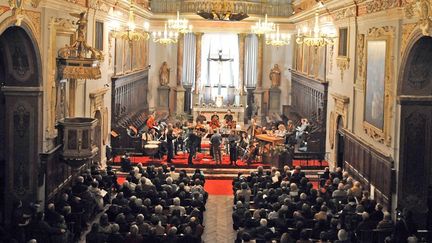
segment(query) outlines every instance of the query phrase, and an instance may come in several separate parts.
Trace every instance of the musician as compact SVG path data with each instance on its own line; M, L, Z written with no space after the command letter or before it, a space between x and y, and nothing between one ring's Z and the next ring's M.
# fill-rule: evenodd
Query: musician
M236 165L238 155L237 152L237 143L239 139L235 132L235 130L231 130L229 135L227 139L228 141L229 147L230 161L230 165L234 165L233 164L237 166L237 163Z
M211 147L213 151L213 157L216 162L216 164L221 164L222 162L222 153L221 151L222 137L218 130L219 129L216 129L214 134L212 135L210 139Z
M247 131L249 134L251 138L255 138L255 135L259 135L257 133L257 131L259 127L257 123L256 118L252 118L251 121L251 126L250 124L247 130Z
M155 117L155 112L152 112L148 118L146 122L146 124L149 130L154 128L156 124Z
M279 124L278 127L279 128L275 131L275 135L278 137L285 137L287 133L287 131L284 125L283 124Z
M241 135L240 142L239 140L238 146L240 149L239 151L241 156L244 156L247 148L248 148L249 144L249 140L248 135L246 132L242 132Z
M204 124L206 121L206 117L203 115L201 111L200 112L199 110L198 115L196 118L196 122L197 124L199 123Z
M184 140L183 136L184 130L183 132L182 126L180 122L177 122L173 129L174 143L174 155L177 155L178 150L179 146L182 151L184 150Z
M189 151L188 162L189 165L193 165L192 160L195 156L198 145L199 142L200 144L200 138L197 134L197 131L192 129L190 129L188 136L187 143L187 147Z
M154 129L149 129L148 131L143 133L142 136L142 142L143 148L148 142L149 141L155 141L156 139L156 130Z
M168 124L168 130L166 135L167 147L167 163L171 163L174 156L174 140L175 140L173 127L172 124Z
M205 134L206 133L206 129L204 124L200 122L198 122L195 127L196 132L199 138L198 144L197 151L201 153L201 146L202 138Z
M234 128L233 125L233 114L232 116L231 111L229 108L227 111L227 114L225 114L224 119L227 126L227 127L231 129Z
M215 111L211 117L210 126L212 130L214 130L220 128L220 124L219 117Z

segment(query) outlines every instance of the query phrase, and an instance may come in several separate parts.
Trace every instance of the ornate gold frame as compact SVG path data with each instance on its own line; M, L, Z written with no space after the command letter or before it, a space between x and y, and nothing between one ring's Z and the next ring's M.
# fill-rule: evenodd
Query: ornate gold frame
M394 77L393 70L394 65L393 60L394 56L393 52L394 46L395 27L391 26L377 27L370 28L366 37L365 48L365 66L363 76L365 81L363 84L364 95L363 102L364 100L363 119L363 128L366 134L378 142L390 146L391 140L391 135L392 113L394 104L393 85L393 81ZM384 120L383 129L378 128L364 120L366 99L366 86L367 78L366 80L367 68L367 41L376 41L378 40L385 41L386 43L386 47L384 89Z
M340 27L338 30L339 34L338 32L339 39L338 37L338 50L337 48L338 55L336 59L336 64L340 71L340 77L342 82L343 80L343 75L345 70L349 69L349 64L350 60L349 56L350 42L350 29L347 25L346 27L344 26L345 27ZM343 56L339 55L339 51L340 39L341 35L340 34L340 29L346 29L347 31L347 41L346 45L347 51L346 56Z

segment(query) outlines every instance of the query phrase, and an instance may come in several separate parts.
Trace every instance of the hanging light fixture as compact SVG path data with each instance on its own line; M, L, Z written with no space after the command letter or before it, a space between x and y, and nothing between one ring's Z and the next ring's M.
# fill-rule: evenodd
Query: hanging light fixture
M177 12L177 18L175 19L169 19L168 22L168 28L171 29L175 30L181 33L187 33L192 32L192 25L188 25L188 20L186 19L180 19L180 15L178 10Z
M259 21L254 24L256 25L251 26L251 30L253 34L254 33L258 35L265 34L267 34L274 31L275 29L275 24L271 22L268 22L268 18L266 13L265 18L266 19L262 22L260 18Z
M266 44L278 47L282 46L287 45L289 44L291 39L291 35L286 33L280 33L279 26L278 24L276 27L276 31L269 34L266 34Z
M167 23L165 23L163 32L153 32L152 35L153 41L157 43L168 45L177 43L178 39L178 32L168 31Z
M301 32L299 27L298 31L296 41L299 44L304 44L308 46L320 47L328 45L334 45L336 36L335 34L320 28L319 21L319 15L317 11L315 14L315 21L313 30L308 29L307 27L302 29L304 30L302 31Z
M143 26L144 30L138 30L135 21L134 9L133 0L131 0L130 3L129 10L129 14L128 21L126 25L124 30L117 30L118 26L111 31L111 35L115 38L120 38L125 39L129 41L133 41L148 40L150 36L147 32L149 28L149 26L148 22L145 22Z

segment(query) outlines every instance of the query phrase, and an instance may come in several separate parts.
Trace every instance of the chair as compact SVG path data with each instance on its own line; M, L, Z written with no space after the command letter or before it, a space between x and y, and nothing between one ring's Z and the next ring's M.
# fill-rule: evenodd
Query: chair
M374 238L373 234L373 230L361 230L359 234L357 235L358 241L358 242L363 243L372 243Z

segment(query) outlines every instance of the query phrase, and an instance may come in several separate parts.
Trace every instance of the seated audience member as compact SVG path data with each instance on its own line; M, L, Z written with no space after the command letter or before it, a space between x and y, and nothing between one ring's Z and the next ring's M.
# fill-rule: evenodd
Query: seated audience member
M393 230L394 228L394 224L392 220L391 215L389 212L384 212L383 217L384 218L380 221L379 222L376 228L382 230Z

